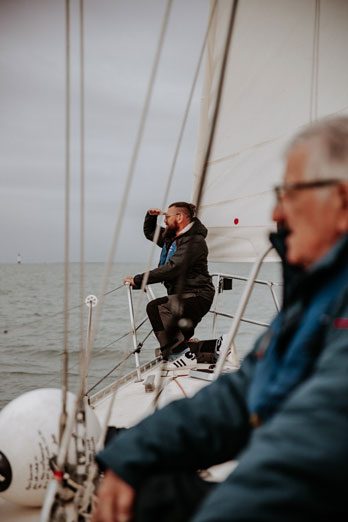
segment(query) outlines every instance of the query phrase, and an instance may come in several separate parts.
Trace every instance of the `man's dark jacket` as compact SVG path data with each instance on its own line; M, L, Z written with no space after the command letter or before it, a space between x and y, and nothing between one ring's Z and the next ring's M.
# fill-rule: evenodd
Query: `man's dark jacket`
M175 239L176 245L176 250L174 254L165 264L154 269L149 272L147 283L150 284L163 282L167 290L168 294L189 293L193 293L209 300L212 300L214 295L214 288L208 270L207 262L208 250L205 239L207 235L207 228L196 218L194 218L192 227L186 232L180 235ZM157 216L153 216L147 213L145 217L144 226L144 233L147 239L153 241L155 233L157 221ZM161 247L166 245L167 251L175 238L166 238L164 233L165 229L161 227L157 243ZM137 274L134 278L135 286L140 288L144 274Z
M348 277L345 276L326 310L318 316L312 365L296 385L257 429L251 427L247 397L256 377L260 347L272 333L268 331L258 342L237 373L222 376L190 399L179 400L160 410L120 436L97 457L100 463L113 470L134 487L138 488L148 475L157 471L202 469L231 459L239 459L238 468L206 498L194 518L194 522L252 521L275 522L348 520L347 486L348 482ZM308 271L293 276L285 291L286 298L282 312L285 318L283 326L290 340L297 327L302 328L306 310L316 299L318 292L323 295L326 285L339 274L347 274L348 240L347 235L322 259ZM285 353L289 342L285 335L283 348ZM303 342L305 350L307 341L304 336Z

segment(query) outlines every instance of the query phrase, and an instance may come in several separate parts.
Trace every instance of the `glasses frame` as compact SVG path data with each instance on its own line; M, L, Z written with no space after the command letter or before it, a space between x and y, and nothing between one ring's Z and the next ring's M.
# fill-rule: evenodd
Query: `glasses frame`
M178 215L182 213L180 212L178 212L174 214L168 214L164 213L163 215L165 220L166 219L169 217L173 217Z
M318 188L323 188L345 182L341 179L324 179L322 180L316 180L304 182L286 183L279 185L274 186L273 188L277 201L281 201L288 192L306 190Z

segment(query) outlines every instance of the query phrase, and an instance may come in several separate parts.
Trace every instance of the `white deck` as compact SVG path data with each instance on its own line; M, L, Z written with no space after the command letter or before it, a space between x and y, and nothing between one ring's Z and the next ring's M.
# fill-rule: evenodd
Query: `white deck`
M116 391L115 398L110 419L108 425L119 427L130 427L154 411L154 402L155 392L145 392L145 383L147 378L153 374L156 389L160 381L160 364L157 364L141 373L143 380L140 382L130 381L123 384ZM163 378L162 385L165 384L163 391L160 396L159 403L160 407L174 400L194 395L200 389L208 383L207 381L189 377L190 371L178 372L166 372L166 376ZM91 398L91 405L103 425L112 397L113 390L117 387L113 385Z
M91 405L102 424L104 423L114 390L117 390L108 425L119 427L130 427L154 411L154 392L145 392L145 383L148 376L154 375L155 389L160 380L161 365L158 360L147 364L142 369L142 382L135 382L136 374L133 372L91 397ZM190 377L190 371L181 371L175 372L166 372L161 384L165 385L158 404L160 407L174 400L192 396L210 381ZM38 522L40 515L40 509L20 507L0 499L0 522ZM212 467L207 475L207 480L223 480L231 471L235 465L234 463L225 463L224 465Z

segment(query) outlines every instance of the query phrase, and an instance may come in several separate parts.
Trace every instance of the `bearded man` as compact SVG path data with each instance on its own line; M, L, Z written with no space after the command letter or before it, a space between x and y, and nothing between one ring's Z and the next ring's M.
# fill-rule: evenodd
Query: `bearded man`
M187 346L187 341L193 335L195 327L209 310L214 297L214 288L208 270L207 262L208 250L205 239L207 235L207 229L195 215L195 206L186 202L175 202L170 205L164 214L166 227L161 227L156 235L157 219L163 212L156 208L149 209L145 217L144 226L144 233L146 238L153 241L162 248L158 267L149 272L126 277L123 282L131 284L135 288L140 288L146 275L148 284L163 282L167 290L168 296L152 300L147 307L147 313L159 343L163 357L168 360L167 369L193 368L196 364L196 357Z

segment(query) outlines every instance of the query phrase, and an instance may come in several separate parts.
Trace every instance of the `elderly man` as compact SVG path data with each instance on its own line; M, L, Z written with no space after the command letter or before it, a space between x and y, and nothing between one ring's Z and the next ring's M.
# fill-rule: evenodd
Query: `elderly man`
M346 494L348 479L348 163L348 117L320 121L309 127L296 137L287 151L284 183L276 188L277 201L273 216L287 233L273 236L273 241L284 255L284 301L282 310L245 360L239 372L223 376L192 398L174 402L120 436L97 457L107 471L99 492L100 503L94 519L103 522L130 520L135 512L135 520L192 520L196 522L248 521L283 522L319 520L348 520ZM238 467L223 483L209 487L192 474L197 470L234 458L239 460ZM158 496L147 501L153 490L149 487L157 482Z
M214 297L214 288L208 270L207 262L208 250L205 239L207 235L207 229L195 215L195 205L185 202L177 202L170 204L165 215L165 228L161 226L156 236L157 217L163 212L159 209L149 209L145 217L144 226L144 233L147 239L154 241L162 248L159 266L145 274L138 274L133 277L128 275L124 281L136 288L140 288L145 277L148 284L163 282L168 292L168 297L162 297L151 301L147 307L147 313L158 341L164 358L170 361L167 365L168 369L186 368L195 366L196 358L187 346L187 340L193 335L195 327L209 310Z

